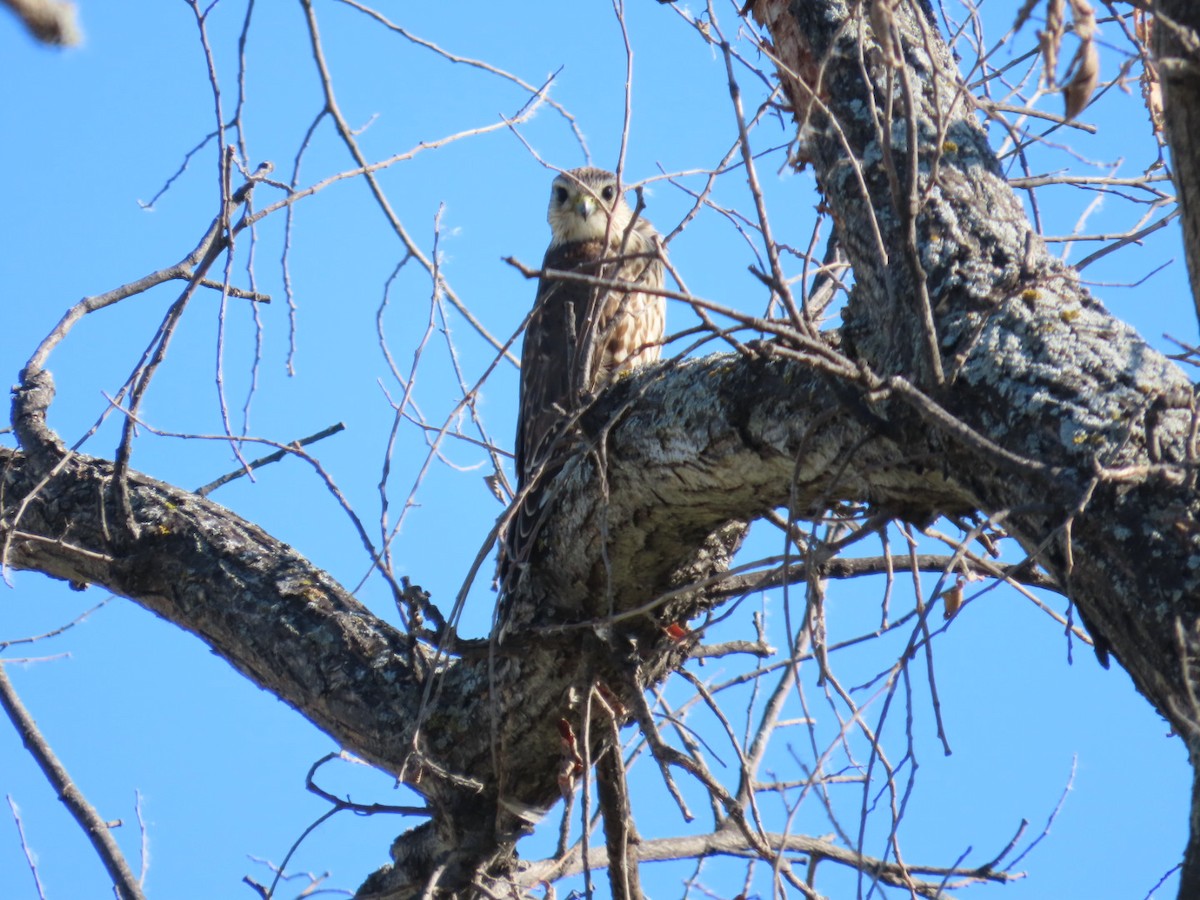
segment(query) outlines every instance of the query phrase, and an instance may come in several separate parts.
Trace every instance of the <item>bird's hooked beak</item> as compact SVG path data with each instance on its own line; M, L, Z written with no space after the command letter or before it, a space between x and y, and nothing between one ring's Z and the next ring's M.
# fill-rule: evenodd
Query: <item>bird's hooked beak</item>
M575 206L575 210L585 222L588 220L597 207L596 199L588 195L582 195L578 197Z

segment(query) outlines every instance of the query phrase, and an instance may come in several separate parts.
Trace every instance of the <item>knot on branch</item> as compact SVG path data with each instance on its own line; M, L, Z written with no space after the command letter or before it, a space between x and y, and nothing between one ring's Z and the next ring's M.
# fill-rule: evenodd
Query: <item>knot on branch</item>
M22 371L20 383L14 387L11 417L14 432L21 447L36 466L49 468L66 454L65 446L47 425L46 414L55 394L54 380L51 372L29 365Z

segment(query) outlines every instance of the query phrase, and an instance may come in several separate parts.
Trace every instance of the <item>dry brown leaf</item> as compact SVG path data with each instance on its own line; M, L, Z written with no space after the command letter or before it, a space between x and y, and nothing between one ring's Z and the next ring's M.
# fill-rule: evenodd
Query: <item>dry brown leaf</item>
M1047 0L1046 15L1047 29L1056 33L1060 39L1065 28L1065 0Z
M1081 43L1072 62L1073 75L1063 89L1065 104L1065 115L1067 119L1074 119L1086 106L1096 88L1099 78L1099 54L1094 41L1089 39Z
M1153 17L1138 9L1134 14L1135 33L1142 46L1142 57L1143 69L1139 79L1144 103L1148 112L1154 134L1161 138L1163 131L1163 101L1158 71L1153 59L1148 52L1153 36L1154 21Z
M956 585L942 593L942 598L944 605L944 609L943 616L945 620L952 619L957 613L962 606L963 598L963 589L964 583L962 578L959 578Z
M1052 86L1057 83L1056 75L1058 55L1065 30L1064 18L1065 6L1065 0L1048 0L1046 8L1046 25L1044 29L1038 32L1040 50L1043 55L1046 84Z
M1156 70L1151 66L1143 71L1142 86L1144 100L1149 116L1154 134L1159 136L1163 136L1164 117L1162 93Z
M1046 85L1053 86L1056 82L1056 75L1058 44L1047 30L1038 33L1040 51L1044 60L1044 69Z
M485 484L496 499L503 503L507 502L502 486L502 478L498 472L494 472L484 477Z
M1141 10L1135 10L1133 14L1135 35L1142 46L1144 50L1148 49L1153 36L1154 20L1152 16Z

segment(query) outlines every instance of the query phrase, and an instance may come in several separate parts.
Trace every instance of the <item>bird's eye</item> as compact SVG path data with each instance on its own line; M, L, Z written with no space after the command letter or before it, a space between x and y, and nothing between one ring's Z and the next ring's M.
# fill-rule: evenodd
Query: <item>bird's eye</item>
M554 195L556 200L559 204L563 204L567 203L569 196L567 189L565 187L557 186L554 189Z
M601 195L604 201L611 202L615 195L615 189L613 186L609 185L602 188Z

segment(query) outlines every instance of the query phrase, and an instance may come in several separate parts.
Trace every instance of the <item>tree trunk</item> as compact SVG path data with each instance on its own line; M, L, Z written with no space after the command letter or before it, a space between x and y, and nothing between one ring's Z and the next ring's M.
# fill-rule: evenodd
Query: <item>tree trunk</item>
M1200 8L1191 0L1158 0L1154 25L1154 52L1163 91L1163 113L1167 138L1171 151L1171 169L1183 226L1185 251L1193 296L1200 319L1200 155L1195 151L1200 145Z
M894 390L880 392L872 410L893 423L932 402L954 416L956 426L941 430L943 471L989 515L1004 516L1004 526L1065 587L1096 640L1103 660L1110 649L1150 701L1186 740L1194 764L1200 747L1200 713L1196 704L1196 661L1200 656L1200 513L1195 492L1197 414L1191 385L1183 374L1108 313L1044 247L1006 183L979 127L969 97L932 22L900 3L890 24L904 63L893 67L863 17L843 2L758 0L752 12L771 34L799 129L801 162L811 163L853 267L855 286L845 318L844 337L852 355ZM1167 93L1168 120L1187 218L1187 183L1196 184L1193 103ZM1184 886L1200 883L1200 857L1193 834L1184 865ZM1195 90L1196 58L1173 88ZM1200 229L1186 224L1190 263L1200 247ZM1198 21L1194 3L1166 3L1190 21ZM1193 823L1200 821L1200 795L1193 795Z

